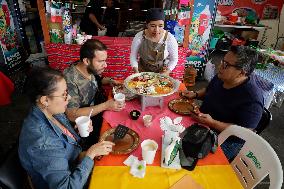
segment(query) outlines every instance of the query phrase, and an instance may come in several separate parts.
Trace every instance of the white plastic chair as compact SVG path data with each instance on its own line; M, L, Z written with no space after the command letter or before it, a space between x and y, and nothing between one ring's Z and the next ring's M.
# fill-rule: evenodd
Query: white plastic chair
M231 165L239 179L241 183L245 189L249 189L253 188L269 174L270 181L270 185L269 189L281 189L282 184L283 180L283 172L281 164L279 159L276 153L267 141L252 131L243 127L235 125L232 125L219 134L218 138L218 142L220 146L229 136L236 136L246 141L239 153L231 163Z

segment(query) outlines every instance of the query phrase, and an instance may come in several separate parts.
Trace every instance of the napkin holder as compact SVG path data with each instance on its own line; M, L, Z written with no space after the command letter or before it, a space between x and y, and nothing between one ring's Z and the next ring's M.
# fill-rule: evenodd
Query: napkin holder
M162 142L161 167L175 169L181 169L179 154L179 151L176 152L177 148L181 146L175 145L176 141L179 145L180 144L180 139L179 135L183 132L185 128L184 127L181 123L182 119L182 117L178 117L172 120L170 117L166 116L160 119L160 126L162 131L164 131L164 135L162 135ZM172 155L176 155L175 156L170 162L167 160L171 159L168 157Z
M166 148L171 144L167 142L169 141L167 141L165 140L165 136L163 134L162 139L162 146L161 163L161 167L173 169L181 169L179 154L179 153L178 151L175 157L172 162L168 165L165 161L166 152Z

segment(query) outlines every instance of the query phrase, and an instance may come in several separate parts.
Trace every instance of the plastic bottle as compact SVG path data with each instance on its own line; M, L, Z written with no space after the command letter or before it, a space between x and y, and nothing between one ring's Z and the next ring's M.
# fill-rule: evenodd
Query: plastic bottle
M190 87L195 85L195 79L197 75L197 70L192 66L194 65L189 65L189 67L185 69L184 78L184 83L186 87Z

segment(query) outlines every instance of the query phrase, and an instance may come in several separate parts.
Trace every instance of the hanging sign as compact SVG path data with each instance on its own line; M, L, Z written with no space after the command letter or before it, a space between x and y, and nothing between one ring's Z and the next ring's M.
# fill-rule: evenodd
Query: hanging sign
M218 6L217 8L220 12L222 16L226 16L232 14L235 10L242 9L246 9L246 10L250 9L251 11L248 12L254 12L254 14L258 16L257 17L261 19L268 18L275 18L275 13L277 14L276 19L278 17L283 5L284 1L284 0L218 0Z

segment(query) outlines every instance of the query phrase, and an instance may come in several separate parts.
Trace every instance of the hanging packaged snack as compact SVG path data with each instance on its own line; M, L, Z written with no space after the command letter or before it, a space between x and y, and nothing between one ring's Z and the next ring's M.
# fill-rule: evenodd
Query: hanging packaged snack
M72 25L71 21L72 23L70 8L70 3L65 3L65 7L64 8L62 17L63 21L62 23L64 34L64 42L67 44L71 44L72 42Z

